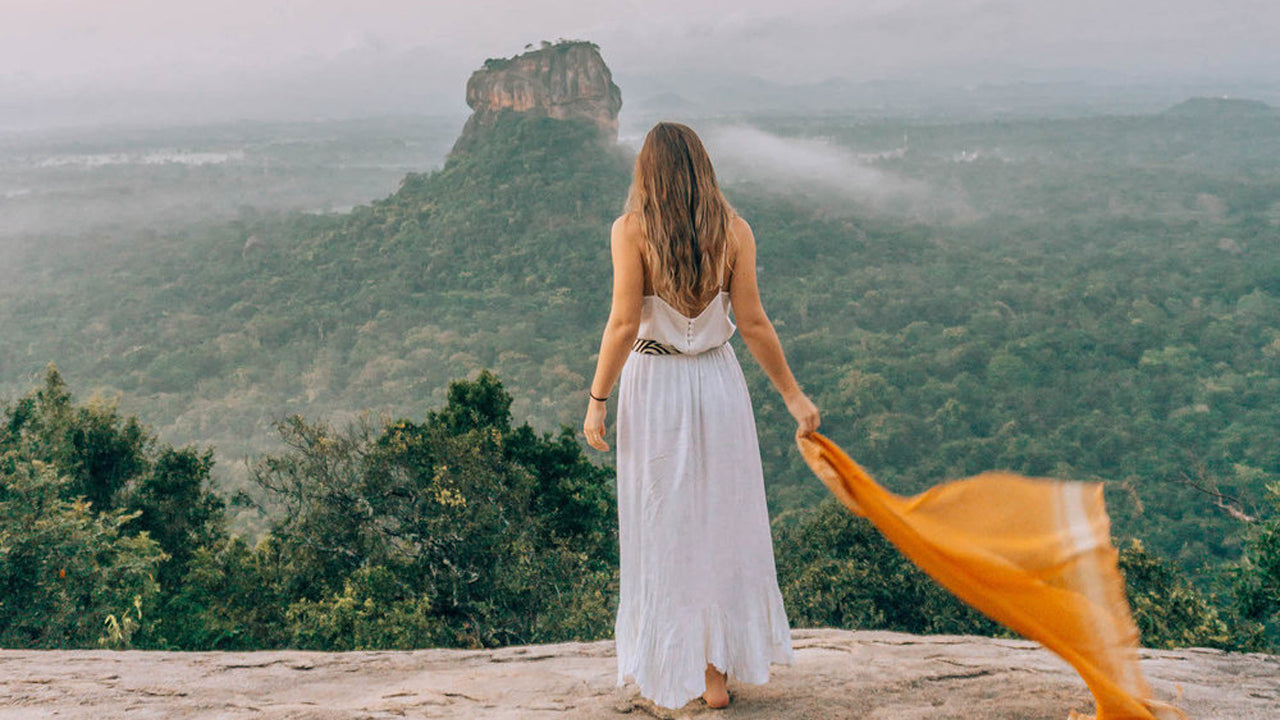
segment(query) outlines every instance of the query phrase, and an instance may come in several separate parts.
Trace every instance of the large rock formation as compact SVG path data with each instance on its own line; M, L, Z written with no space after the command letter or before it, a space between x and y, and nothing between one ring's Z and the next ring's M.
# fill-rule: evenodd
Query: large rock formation
M141 717L180 720L337 720L363 718L472 718L480 720L593 720L675 718L755 720L818 718L1045 720L1064 720L1070 710L1092 711L1092 699L1079 676L1063 661L1032 641L829 629L792 629L795 666L773 666L771 680L763 685L729 684L733 704L726 710L712 710L696 699L674 713L642 699L633 683L617 689L615 648L613 640L477 650L441 649L402 651L323 652L291 650L248 652L180 652L88 650L0 650L0 717L16 720L58 717L68 720ZM1178 650L1140 650L1141 665L1157 699L1174 702L1195 720L1276 720L1280 715L1280 656L1190 648Z
M501 112L508 110L559 119L581 118L595 123L600 128L602 139L609 143L616 143L621 94L595 44L583 41L570 41L553 44L545 43L542 48L507 59L490 59L469 78L466 91L466 102L473 110L450 154L464 152L482 139Z

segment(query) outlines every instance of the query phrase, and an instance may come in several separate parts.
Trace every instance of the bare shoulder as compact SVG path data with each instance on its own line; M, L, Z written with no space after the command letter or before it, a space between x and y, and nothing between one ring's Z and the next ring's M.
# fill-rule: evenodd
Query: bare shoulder
M621 215L614 221L613 226L616 229L631 231L633 232L639 229L640 225L640 220L638 212L628 212Z
M730 222L730 229L734 237L735 243L738 249L746 247L754 247L755 241L753 232L748 222L744 218L739 215L735 215Z
M640 233L640 221L637 213L633 212L628 212L618 217L614 222L611 229L611 234L616 237L634 244Z

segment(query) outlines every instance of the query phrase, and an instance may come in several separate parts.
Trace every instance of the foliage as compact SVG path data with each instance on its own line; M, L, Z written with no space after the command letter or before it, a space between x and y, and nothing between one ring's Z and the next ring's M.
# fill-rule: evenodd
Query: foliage
M431 598L412 591L390 570L382 566L361 567L346 578L342 592L314 601L303 598L287 608L286 621L292 633L290 647L327 650L380 649L411 649L452 643L447 626L433 611Z
M142 595L134 595L133 604L117 617L115 614L108 614L104 621L106 628L104 635L100 636L98 640L99 644L116 649L121 648L128 648L131 644L134 633L139 627L142 611Z
M778 556L779 580L793 626L862 629L886 629L919 633L944 633L1013 636L1010 632L964 604L905 559L866 519L851 515L835 498L828 498L813 510L775 520L775 545ZM1149 551L1138 539L1131 539L1119 551L1119 569L1125 578L1127 598L1144 647L1170 648L1194 646L1241 650L1264 650L1270 647L1259 626L1241 615L1237 606L1195 588L1172 562ZM1277 585L1256 575L1251 589L1267 587L1273 592Z
M599 637L610 629L618 578L611 473L587 461L570 428L539 436L527 424L511 428L510 397L492 372L449 385L449 403L419 424L405 419L375 427L365 419L343 433L294 415L277 424L289 451L260 459L254 475L282 508L270 532L254 547L226 534L222 501L207 491L211 454L161 446L133 418L121 419L110 405L75 406L56 369L49 368L45 386L6 409L0 472L0 582L6 591L0 607L0 639L14 646L82 646L96 642L115 647L217 648L304 647L327 649L456 645L473 647ZM110 458L128 458L129 475L113 471L81 474L90 481L106 477L118 507L98 510L78 490L86 486L41 457L57 457L65 468L119 468Z
M48 416L74 418L77 410L52 368L44 388L8 410L6 444L0 470L0 643L24 647L136 646L199 649L311 648L328 650L444 646L478 647L607 637L616 608L618 562L612 472L589 462L567 426L554 436L511 425L509 394L491 371L450 384L447 404L418 423L405 419L375 425L365 416L343 431L293 415L277 424L288 450L259 459L254 476L278 504L273 528L253 547L225 533L221 504L199 490L208 476L209 455L163 447L140 453L105 432L106 445L142 459L143 476L130 478L118 493L124 507L96 512L82 494L68 496L74 480L34 454L40 438L78 437L75 432L39 433L34 429L55 426ZM829 497L814 510L785 513L774 524L779 581L793 626L881 628L920 633L1010 634L963 604L908 562L868 523ZM1235 573L1237 606L1195 589L1173 564L1133 541L1119 554L1136 620L1148 647L1202 645L1235 649L1267 649L1263 623L1276 607L1273 519L1250 536L1249 555ZM99 416L87 420L95 427L132 427L131 423Z
M798 517L775 520L775 550L779 558L778 579L788 611L788 617L794 627L832 627L852 629L885 629L916 633L1001 634L1000 626L961 602L907 560L868 520L853 515L832 497Z
M251 548L241 536L221 537L213 544L196 548L181 586L171 595L165 607L169 615L177 620L168 627L162 647L169 649L204 650L249 650L286 646L287 628L285 615L287 609L283 589L290 568L281 564L277 540L268 534Z
M1255 630L1246 623L1237 623L1231 613L1220 611L1216 598L1206 595L1191 585L1172 563L1153 554L1137 539L1131 539L1119 552L1119 567L1125 579L1127 598L1144 647L1169 648L1192 646L1255 650L1266 646Z
M120 494L129 480L145 473L149 441L136 418L121 419L112 403L100 400L76 408L56 367L50 364L46 371L44 386L20 399L6 411L4 427L0 432L0 447L23 449L25 455L57 467L71 478L64 491L67 498L82 496L100 512L120 507Z
M544 39L540 41L538 49L531 52L542 52L553 51L562 54L577 46L584 46L599 51L599 46L595 43L585 40L572 40L561 37L554 43ZM518 54L508 58L487 58L483 64L484 69L491 71L500 70L510 65L512 61L531 53L527 52L522 54ZM531 44L525 46L527 51L531 48Z
M283 591L291 643L315 647L431 644L484 647L597 636L611 625L610 608L603 601L616 572L615 507L607 472L587 462L567 427L558 438L535 436L528 426L510 429L509 398L494 375L483 371L475 381L457 381L449 387L449 404L420 424L401 419L377 429L365 420L344 432L294 416L278 425L289 451L261 460L254 475L284 507L270 532L279 542L279 562L290 570Z
M170 611L169 599L181 589L193 554L224 535L223 501L212 491L212 451L197 452L193 447L178 449L160 443L133 417L121 417L114 402L96 398L77 406L55 366L48 366L44 384L0 412L0 448L14 481L4 494L13 514L2 527L30 554L49 543L84 543L79 551L91 555L100 547L102 556L80 562L100 567L99 578L49 615L59 619L82 603L86 619L109 603L116 609L100 619L109 626L102 642L115 646L164 644L169 628L181 628L187 619ZM35 633L39 612L31 618L13 616L14 644L55 642L46 633L63 633L66 643L85 642L84 629L70 629L56 618L47 630ZM34 603L43 597L35 566L13 565L12 595ZM34 535L19 513L32 513L52 524ZM110 580L120 574L105 599L95 600L97 582ZM80 581L87 570L59 566L58 571ZM72 552L59 545L54 557ZM145 583L130 573L146 575Z
M144 534L128 535L121 527L138 514L121 509L95 513L83 496L66 497L76 481L51 465L7 449L0 457L0 646L18 648L64 648L97 646L99 637L112 637L107 624L121 617L136 620L143 607L150 607L161 590L155 580L156 570L166 557L156 541ZM126 646L133 629L126 624L114 638Z
M1246 544L1245 554L1238 565L1232 569L1233 580L1232 589L1239 612L1244 618L1261 624L1269 643L1274 647L1280 647L1280 483L1269 485L1268 490L1272 506L1270 517L1260 521L1253 528Z
M142 509L122 530L151 529L172 555L159 575L167 601L144 612L134 643L257 646L283 642L290 607L311 643L355 626L376 638L397 609L351 610L386 591L379 568L420 583L397 603L429 602L462 645L599 630L609 602L611 533L598 511L608 496L585 469L572 432L542 438L505 417L549 425L577 422L609 298L608 228L625 196L630 157L600 148L592 125L500 114L487 142L430 173L410 173L395 194L341 216L247 214L231 226L140 238L83 266L57 243L0 291L0 368L10 386L58 356L88 382L105 385L163 425L167 436L218 440L221 458L271 451L285 492L242 486L305 516L266 516L282 533L256 544L219 538L213 506L166 497L201 498L211 456L190 449L166 456L106 402L75 409L56 386L21 399L5 410L0 449L58 467L61 498L91 497L90 512ZM1279 129L1276 119L1162 116L931 124L773 118L759 121L780 134L824 135L850 151L871 153L875 171L928 186L896 207L879 207L845 188L800 193L738 181L727 192L757 231L761 292L797 375L824 413L823 429L883 480L907 491L997 467L1034 475L1106 480L1114 527L1178 569L1132 557L1139 598L1148 597L1152 638L1220 638L1201 603L1236 603L1243 621L1275 624L1274 523L1250 528L1212 498L1228 497L1250 516L1265 488L1280 480L1280 289ZM923 618L895 618L869 573L888 558L824 559L788 540L797 617L924 626ZM826 495L794 451L790 415L757 365L744 363L760 430L771 511L800 517ZM443 401L458 407L437 418L342 433L298 419L270 437L273 413L324 415L371 407L400 418ZM481 553L484 541L529 564L488 583L504 597L484 599L464 580L496 569ZM486 530L512 521L512 533L495 540L448 535L459 497L476 510L462 522ZM446 398L447 383L491 367L509 382L501 395L481 385ZM561 612L539 614L556 588L529 586L537 572L564 578ZM829 518L832 528L809 531L847 551L860 536ZM1236 591L1210 592L1216 569L1238 563ZM845 583L822 585L826 569L870 590L870 598L839 595ZM799 588L833 596L833 611L806 600ZM936 601L903 574L907 598ZM1179 614L1159 613L1164 592L1177 594ZM942 625L971 622L938 604ZM443 549L414 536L439 530ZM476 473L459 479L446 466Z
M761 292L799 378L821 409L832 437L883 479L907 490L991 468L1085 480L1112 480L1109 499L1118 534L1139 537L1208 586L1202 561L1231 562L1242 553L1243 526L1186 482L1201 476L1249 506L1280 476L1280 419L1268 409L1280 402L1276 229L1280 224L1275 120L1160 116L918 126L773 119L760 123L781 133L817 133L858 151L895 146L909 133L906 151L875 161L877 171L929 184L915 205L970 209L942 222L922 210L887 211L821 188L801 194L739 181L726 190L757 231ZM0 348L0 366L19 373L57 353L92 382L108 383L178 436L218 442L223 474L239 471L228 459L279 448L267 409L321 415L371 407L400 417L440 400L449 381L489 366L509 381L512 416L551 427L577 421L609 298L608 228L626 196L629 157L600 147L594 125L504 113L481 145L429 173L409 173L391 196L336 217L249 215L230 227L150 240L86 268L5 290L0 322L11 341ZM746 361L773 513L816 505L824 494L792 450L788 414L761 369ZM64 352L56 338L91 338L96 353ZM246 473L223 489L257 491ZM260 250L242 253L247 235L260 239ZM93 487L113 491L107 476Z

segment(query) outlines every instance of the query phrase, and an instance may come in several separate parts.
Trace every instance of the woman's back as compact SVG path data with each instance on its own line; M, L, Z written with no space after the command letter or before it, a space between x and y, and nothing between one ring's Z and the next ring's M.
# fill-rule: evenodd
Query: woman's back
M614 269L613 303L599 356L584 432L594 448L609 450L603 440L605 403L617 379L617 504L619 520L619 600L615 630L619 685L634 679L644 696L665 707L679 707L700 694L712 708L726 704L724 678L754 685L768 680L771 663L790 664L793 660L788 623L777 583L754 413L745 377L730 340L736 330L783 394L797 419L816 427L816 411L791 376L759 299L754 276L754 236L720 193L706 152L690 128L661 122L647 136L636 162L636 175L624 215L613 224L610 243Z
M725 344L732 336L737 327L730 318L730 300L728 291L721 291L696 317L686 316L656 295L644 296L638 335L634 349L655 354L671 354L672 350L680 354L695 355Z
M618 381L616 478L619 520L620 592L616 631L619 685L634 679L644 696L665 707L678 708L705 691L705 667L709 663L727 674L730 681L757 684L768 681L771 663L790 664L793 660L789 627L777 581L754 414L744 374L729 339L734 332L728 291L723 290L695 317L686 316L656 295L644 296L639 333Z
M727 242L718 259L713 263L717 270L717 283L714 296L696 311L681 308L656 293L649 268L645 269L643 301L637 339L633 349L654 354L698 354L723 344L731 338L736 328L730 314L732 304L728 288L731 276L733 243ZM631 221L632 231L641 233L633 213L623 219ZM647 242L644 238L638 238L637 243Z

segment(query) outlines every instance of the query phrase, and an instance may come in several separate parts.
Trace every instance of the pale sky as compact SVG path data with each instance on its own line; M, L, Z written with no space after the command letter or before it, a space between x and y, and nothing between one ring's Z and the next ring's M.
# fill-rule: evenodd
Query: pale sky
M698 2L691 0L551 0L547 2L399 0L0 0L0 127L7 113L56 113L134 103L146 108L207 103L200 111L216 115L219 107L235 106L242 115L256 103L286 105L294 91L300 114L395 110L395 96L417 92L422 102L443 112L465 112L462 97L467 75L488 57L509 57L531 43L563 37L595 41L617 78L733 74L784 83L809 83L837 77L855 81L924 77L959 83L1090 76L1124 81L1225 79L1274 83L1280 80L1280 5L1276 0L829 0ZM316 105L316 83L331 86L333 103Z

